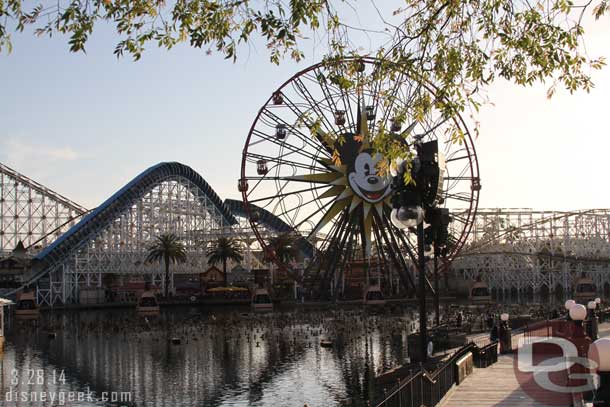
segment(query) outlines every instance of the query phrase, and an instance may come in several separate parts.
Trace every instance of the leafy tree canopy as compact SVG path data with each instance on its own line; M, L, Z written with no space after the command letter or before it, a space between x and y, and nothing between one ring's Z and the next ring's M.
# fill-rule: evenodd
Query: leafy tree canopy
M546 81L549 85L548 96L552 95L558 85L571 91L592 89L591 72L605 65L604 57L589 56L585 50L583 17L592 14L597 20L610 10L609 0L587 0L580 2L568 0L395 0L394 11L387 13L377 10L382 32L390 33L386 43L366 52L407 70L421 81L435 84L441 92L438 98L418 100L423 118L433 107L449 115L467 110L474 113L481 104L480 90L500 77L524 86ZM374 0L249 0L61 0L32 7L21 0L0 0L0 51L11 50L10 33L32 25L37 35L65 34L69 36L69 47L72 52L83 51L96 23L103 21L115 25L120 39L114 51L117 56L128 54L138 61L149 44L170 49L177 44L186 42L195 47L218 53L234 61L242 49L240 45L262 40L268 49L270 60L278 65L284 57L299 61L304 57L303 45L313 37L324 39L329 62L361 52L360 44L353 44L354 34L368 29L349 24L348 12L355 13L364 5L375 7ZM342 69L334 79L343 88L354 86L349 70ZM380 137L381 150L392 158L398 154Z

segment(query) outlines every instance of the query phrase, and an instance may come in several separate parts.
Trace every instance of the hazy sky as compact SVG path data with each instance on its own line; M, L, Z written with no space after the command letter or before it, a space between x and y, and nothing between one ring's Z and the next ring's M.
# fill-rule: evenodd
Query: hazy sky
M28 34L14 34L14 53L0 56L0 161L87 207L94 207L147 167L161 161L179 161L192 167L205 178L222 198L239 197L236 187L244 141L255 115L270 93L298 70L318 61L322 53L306 49L308 59L299 65L288 60L279 67L270 64L265 51L244 53L236 64L185 46L168 51L150 48L138 63L126 57L117 60L112 53L116 42L106 29L95 33L87 48L87 54L72 54L67 51L66 38L40 39ZM594 74L596 88L589 94L560 92L550 101L546 99L546 86L523 88L499 82L488 92L493 105L485 106L476 119L481 122L481 136L475 140L482 178L481 207L530 207L538 209L610 208L610 194L606 178L610 148L609 121L610 67ZM587 46L591 55L610 57L610 29L606 20L590 26Z

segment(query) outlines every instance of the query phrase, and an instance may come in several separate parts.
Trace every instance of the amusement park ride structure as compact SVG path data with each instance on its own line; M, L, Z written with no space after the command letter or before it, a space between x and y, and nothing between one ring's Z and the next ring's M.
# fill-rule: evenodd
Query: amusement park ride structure
M449 243L444 251L426 250L426 277L431 280L436 262L454 285L470 289L476 280L486 284L495 300L521 299L540 292L566 297L589 278L600 294L610 295L610 209L569 212L547 212L517 209L477 209L480 181L475 150L467 129L460 117L446 117L434 110L426 120L408 121L416 113L409 110L416 94L424 94L435 101L435 86L418 82L397 67L388 75L379 75L379 60L360 58L336 62L334 66L318 64L299 72L271 94L254 120L244 146L238 187L242 200L220 199L199 173L180 163L161 163L146 170L91 212L0 163L0 255L8 256L21 240L31 257L32 267L25 281L36 290L37 303L48 305L78 302L80 289L103 286L105 276L147 276L149 283L164 285L162 265L145 263L147 246L161 233L175 233L187 246L187 262L172 266L173 273L199 273L207 268L206 243L225 235L242 241L245 269L267 268L271 258L277 268L291 270L294 280L312 295L338 300L345 293L346 271L364 268L365 282L382 290L398 276L404 292L417 292L418 238L392 223L392 174L379 171L377 165L383 158L374 151L374 138L383 129L403 141L407 150L432 142L438 146L434 161L445 163L433 199L435 206L450 209ZM299 259L285 264L269 243L277 235L290 235L299 251ZM363 84L347 89L332 81L335 74L346 66L355 66L355 80ZM439 291L425 278L425 291ZM457 142L453 136L456 128L463 137ZM395 108L405 113L402 119L394 115Z
M365 293L373 285L368 272L372 258L380 259L397 273L405 290L417 293L419 301L421 356L426 359L426 291L435 292L427 277L426 264L428 259L442 252L425 247L442 247L446 265L458 254L468 235L477 208L480 185L475 149L468 130L459 114L448 114L440 109L438 90L433 85L419 79L401 66L375 59L357 57L317 64L299 72L271 94L253 122L243 150L241 176L238 184L251 225L261 246L279 266L285 266L270 244L259 233L255 205L273 214L291 227L294 233L315 246L314 256L304 270L301 285L322 299L338 299L345 270L357 262L365 262ZM375 142L384 137L396 144L401 153L401 164L388 163L389 157L383 157ZM458 210L460 215L453 219L451 245L447 245L447 229L450 218L440 213L440 207ZM430 109L424 113L418 109L420 100L431 100ZM326 234L324 241L317 238L320 231ZM443 224L445 233L437 233ZM417 270L418 284L412 270Z
M416 292L414 265L418 264L418 243L416 238L395 226L391 220L393 188L391 174L382 171L378 164L385 159L374 150L374 139L384 132L404 144L405 155L417 145L437 144L438 148L432 155L443 158L445 172L431 193L438 204L458 211L452 222L453 243L445 255L445 263L456 255L466 240L477 206L480 183L475 151L468 131L460 117L448 117L434 110L424 119L417 120L413 101L423 95L431 100L436 100L435 87L412 78L410 74L395 66L386 67L378 60L367 58L353 58L340 61L316 64L298 73L273 92L260 110L252 125L243 150L241 176L238 184L252 228L261 246L273 257L273 251L259 231L255 208L263 208L288 225L296 235L302 237L314 247L314 254L304 271L302 285L325 298L338 298L345 271L355 262L381 261L399 275L403 288L411 292ZM354 86L346 88L337 83L336 76L352 71ZM451 136L457 132L463 136L458 144Z
M566 212L550 211L536 211L529 209L479 209L471 234L460 256L454 259L451 269L452 280L465 287L477 280L486 281L495 300L520 302L528 299L533 300L533 295L554 296L559 300L569 298L586 279L590 279L599 294L610 295L610 209L596 209Z
M227 232L237 221L219 198L201 176L188 167L178 163L161 163L146 170L99 206L86 214L83 218L65 233L41 250L33 253L31 272L27 279L31 285L37 284L38 303L52 305L58 302L63 304L77 302L80 287L101 287L105 275L148 275L151 283L164 284L162 267L158 264L146 264L145 259L147 248L155 237L163 233L174 233L181 238L189 254L187 263L175 265L174 272L200 271L205 265L205 240L218 234Z
M45 247L74 225L78 219L87 212L85 208L18 172L0 163L0 257L7 254L16 247L20 240L26 248Z
M477 279L487 284L496 301L521 301L531 296L532 290L536 296L546 292L560 299L570 297L577 289L577 283L584 277L592 279L598 295L610 296L610 209L600 209L565 212L549 211L536 211L529 209L480 209L471 233L461 254L454 259L449 274L450 288L459 290L461 286L465 296ZM126 251L120 249L121 234L101 233L99 236L115 236L120 239L116 250L108 250L98 255L84 250L68 257L58 269L68 271L67 276L71 276L70 268L78 266L82 272L78 277L80 289L95 285L112 269L121 275L132 275L137 272L160 276L159 266L144 264L145 252L133 253L134 263L125 262ZM251 248L245 254L246 269L264 267L257 241L242 210L237 210L242 201L225 200L225 205L230 208L238 223L232 226L230 234L244 241L244 249ZM38 303L49 305L63 299L75 301L77 298L63 297L63 293L69 294L74 286L66 281L65 287L62 273L56 272L42 280L38 287ZM270 217L259 225L259 233L267 223L264 233L265 238L284 231L285 227ZM181 208L183 216L189 198L182 193L174 195L174 199L185 200L179 205L169 203L169 194L159 194L157 189L157 196L166 207ZM105 268L100 273L95 273L93 262L108 257ZM15 209L11 208L2 213L3 225L9 225ZM200 250L189 253L193 261L202 263L206 261ZM207 239L212 240L222 233L211 228L207 232ZM138 222L136 216L135 229L150 227L152 223ZM33 256L41 250L32 245L28 251ZM55 298L50 298L51 280L54 288ZM135 236L143 236L150 231L140 231ZM11 246L3 246L4 252L10 252ZM188 271L191 263L180 266ZM143 247L149 242L141 241L139 247ZM92 262L88 266L86 252ZM49 236L47 242L53 241L55 237ZM48 202L52 201L50 196L44 198ZM44 247L45 238L39 244ZM9 174L3 174L6 181ZM217 215L217 222L222 222Z
M15 213L19 213L23 225L38 225L39 217L48 220L49 216L38 215L39 207L27 208L27 205L38 205L37 200L44 202L43 208L55 207L54 213L63 214L61 205L67 200L5 166L0 167L3 183L1 192L5 200L1 208L2 235L7 246L3 246L4 257L11 256L13 242L30 237L27 256L31 263L31 270L23 279L27 286L35 287L37 303L43 305L78 303L80 291L103 287L106 278L127 278L144 276L149 284L164 286L163 265L145 262L147 249L156 236L165 233L175 233L187 248L187 262L172 265L171 272L178 274L198 274L207 269L206 244L222 236L234 238L242 243L245 269L266 268L261 252L257 247L257 241L245 218L241 201L230 200L222 201L200 175L187 166L177 163L160 163L143 172L92 211L82 208L80 221L75 216L66 221L60 216L56 217L58 225L41 226L40 236L23 231L14 224ZM268 214L261 221L260 232L267 238L283 232L287 226ZM9 196L33 196L41 191L49 194L27 201L16 199L7 200ZM29 213L34 217L29 223L25 219ZM52 201L56 197L61 197L60 201ZM45 236L41 231L50 231ZM12 232L11 240L6 236ZM12 189L19 191L15 195Z

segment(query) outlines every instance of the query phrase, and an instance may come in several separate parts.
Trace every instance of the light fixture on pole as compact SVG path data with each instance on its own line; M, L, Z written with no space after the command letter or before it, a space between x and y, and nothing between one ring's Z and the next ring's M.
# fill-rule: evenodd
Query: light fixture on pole
M570 340L576 348L578 357L586 358L591 339L586 334L583 328L583 322L587 316L587 308L581 304L575 304L570 308L569 313L570 317L574 322L570 336ZM582 374L586 373L586 369L583 365L576 363L569 368L569 376L570 380L578 378Z
M588 311L588 315L587 334L592 340L596 340L598 336L598 319L595 310L597 307L597 303L594 301L590 301L587 305Z
M512 332L511 328L509 324L509 313L502 313L500 316L501 323L499 328L498 335L500 343L500 354L512 353Z
M440 257L446 253L449 233L448 229L451 219L448 208L431 207L426 211L424 221L424 233L425 255L429 257L433 254L434 276L434 303L436 326L440 325L440 295L439 272L439 267L438 262Z
M600 338L591 344L588 351L588 359L596 363L597 367L596 369L599 376L598 386L595 392L595 401L593 404L594 407L607 407L610 403L610 338Z
M416 153L411 159L409 163L400 158L390 165L390 172L393 177L392 187L393 191L392 202L391 221L397 228L417 233L417 260L419 273L418 282L418 290L420 329L420 356L423 362L427 357L427 327L426 294L427 284L426 271L426 250L424 224L424 220L428 211L433 211L442 198L442 189L438 185L443 183L444 161L439 159L440 155L437 141L422 142L419 140L409 146L403 138L407 152L414 149ZM400 131L401 122L397 119L392 121L392 132ZM405 182L405 178L410 178L414 182ZM439 164L443 164L443 168L439 168Z
M580 304L574 304L569 310L569 312L570 318L578 324L582 325L582 321L586 320L587 314L587 309L584 305Z
M565 309L569 311L573 305L574 306L576 303L576 301L570 299L566 301L564 305Z
M424 210L419 206L404 207L404 206L399 208L394 208L391 212L391 221L397 228L402 229L407 229L415 227L420 224L423 220L425 215Z

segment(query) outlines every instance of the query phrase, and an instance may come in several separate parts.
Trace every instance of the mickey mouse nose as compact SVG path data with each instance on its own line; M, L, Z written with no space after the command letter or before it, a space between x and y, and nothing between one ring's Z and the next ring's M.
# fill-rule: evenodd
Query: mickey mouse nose
M370 176L372 177L368 177L367 182L370 184L375 184L379 182L379 181L378 177Z

